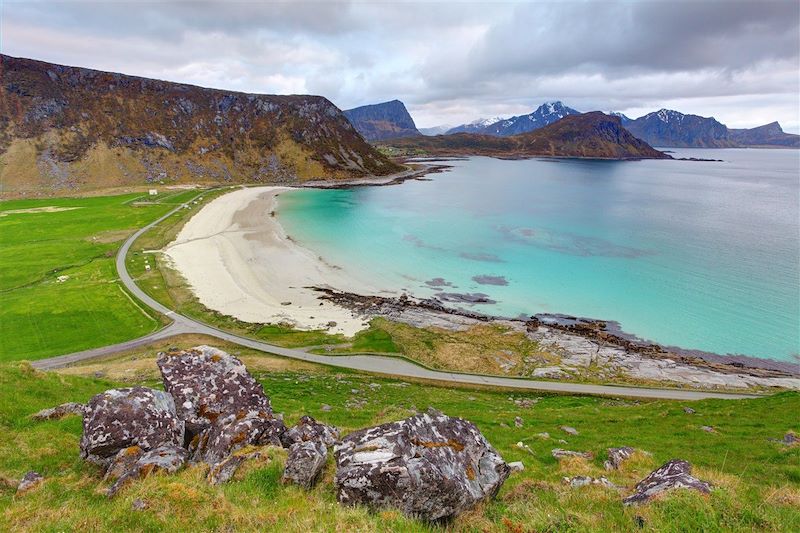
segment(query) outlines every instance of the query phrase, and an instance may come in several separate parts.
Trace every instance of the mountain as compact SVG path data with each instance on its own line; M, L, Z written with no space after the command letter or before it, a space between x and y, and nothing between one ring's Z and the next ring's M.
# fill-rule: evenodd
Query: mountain
M373 141L420 135L413 121L404 104L399 99L387 102L359 107L353 109L345 110L344 113L359 133L368 141Z
M620 118L599 112L582 114L570 115L554 123L534 131L512 136L502 136L466 133L458 133L441 136L398 139L388 144L395 149L411 154L425 154L441 156L468 155L485 155L499 157L522 157L545 156L618 159L671 158L666 154L655 149L635 137L622 127Z
M451 125L441 125L425 128L418 128L418 131L423 135L430 136L441 135L446 133L454 127Z
M800 147L800 135L785 133L778 122L772 122L772 123L749 129L728 129L730 138L739 144L745 146L775 146Z
M451 129L448 133L466 132L500 136L508 136L533 131L553 123L567 116L581 113L568 107L559 101L544 104L528 115L515 116L507 119L492 119L487 124L475 123Z
M672 110L662 109L629 122L625 126L632 134L653 146L672 147L698 147L721 148L738 146L736 142L730 138L727 127L714 119L689 114L685 114Z
M0 55L0 182L4 193L21 194L53 190L103 188L159 182L290 182L314 178L343 178L396 172L399 168L363 140L339 109L326 99L318 96L273 96L224 91Z
M463 124L455 127L451 127L445 134L462 133L485 133L486 128L505 119L501 117L494 117L492 118L486 118L478 119L467 124Z
M634 120L630 118L621 112L611 111L606 114L619 117L623 126L625 126L628 124Z

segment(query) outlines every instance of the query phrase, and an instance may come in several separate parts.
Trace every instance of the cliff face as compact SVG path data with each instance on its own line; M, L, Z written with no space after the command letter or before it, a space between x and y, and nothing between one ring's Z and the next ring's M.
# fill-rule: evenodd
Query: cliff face
M522 157L545 156L620 159L667 159L671 157L636 138L621 125L619 117L609 116L599 112L567 116L552 124L528 133L505 137L464 133L432 137L399 139L389 144L397 149L439 155L485 155L501 157Z
M2 192L13 193L99 188L160 182L293 182L306 179L335 178L389 174L400 169L365 142L338 108L323 97L258 95L224 91L4 56L0 56L0 180Z
M397 99L389 102L363 106L344 111L344 113L359 133L369 141L374 141L421 135L403 103Z

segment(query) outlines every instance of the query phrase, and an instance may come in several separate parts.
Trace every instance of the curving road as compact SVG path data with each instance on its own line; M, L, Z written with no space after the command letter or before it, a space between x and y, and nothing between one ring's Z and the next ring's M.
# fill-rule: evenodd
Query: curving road
M145 232L177 212L183 207L179 206L137 231L124 242L116 256L116 268L120 278L126 289L147 306L171 319L173 323L158 331L140 338L118 344L31 362L33 367L44 370L55 369L86 361L105 358L126 350L143 346L181 334L203 334L263 352L314 363L397 377L414 378L451 383L564 393L679 400L696 400L710 398L734 399L753 398L758 396L749 394L706 392L700 391L557 382L468 374L434 370L422 367L400 358L372 355L327 356L312 354L296 349L291 349L244 337L221 330L175 312L152 298L138 287L127 271L126 256L134 241ZM210 191L203 191L198 197Z

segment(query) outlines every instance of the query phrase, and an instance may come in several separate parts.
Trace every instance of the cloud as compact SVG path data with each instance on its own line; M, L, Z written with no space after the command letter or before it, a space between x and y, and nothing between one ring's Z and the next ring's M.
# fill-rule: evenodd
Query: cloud
M792 130L800 127L798 67L800 48L800 6L796 1L678 1L474 2L460 3L424 2L148 1L3 2L0 6L0 29L3 53L75 65L248 92L323 94L343 108L398 98L406 102L419 126L461 122L484 116L526 113L546 99L561 99L578 110L615 109L633 114L666 106L715 117L734 127L752 126L778 119Z

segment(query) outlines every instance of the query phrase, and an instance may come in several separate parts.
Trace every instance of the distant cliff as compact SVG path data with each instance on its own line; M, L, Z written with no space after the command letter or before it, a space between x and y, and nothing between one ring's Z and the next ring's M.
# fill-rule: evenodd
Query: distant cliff
M344 111L345 115L361 135L369 141L375 141L403 137L421 135L403 103L397 100L387 102L363 106Z
M278 96L238 93L4 56L0 58L0 181L2 192L10 193L114 187L157 182L291 182L314 178L346 178L373 174L384 175L400 169L363 140L338 108L321 96Z
M593 112L568 116L554 123L527 133L511 136L498 136L461 133L432 137L403 138L385 143L390 148L408 154L453 155L485 155L499 157L522 157L545 156L619 159L671 158L666 154L659 151L629 133L620 123L620 118L599 112Z
M749 129L729 129L729 136L736 142L744 146L773 146L800 147L800 135L785 133L778 122L772 122L772 123Z

